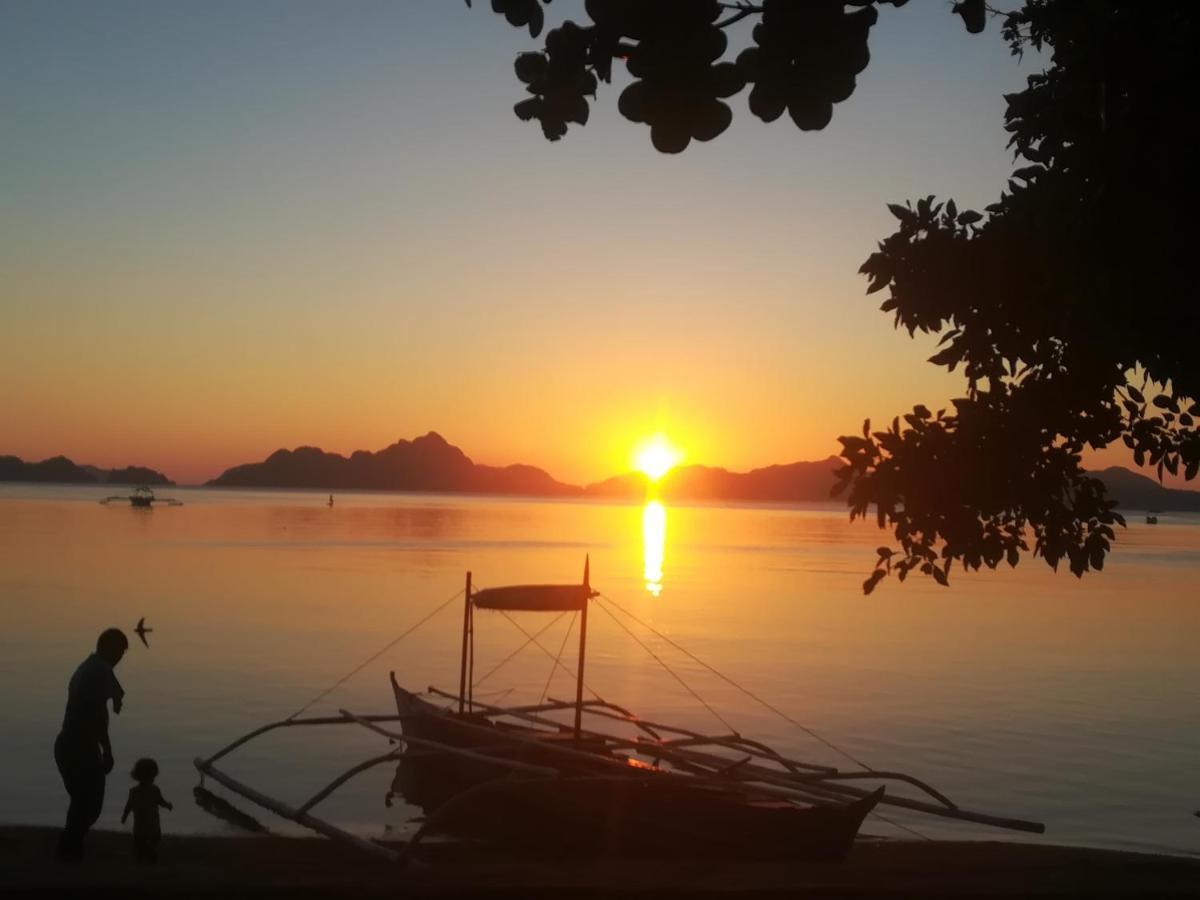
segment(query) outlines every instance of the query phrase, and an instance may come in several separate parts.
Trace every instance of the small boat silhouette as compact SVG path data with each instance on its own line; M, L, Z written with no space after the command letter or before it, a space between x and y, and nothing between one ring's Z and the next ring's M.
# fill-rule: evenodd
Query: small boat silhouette
M114 501L128 501L132 507L141 508L150 508L156 503L177 506L183 505L182 501L172 498L160 498L156 496L150 487L144 485L136 487L130 495L116 495L110 496L100 501L103 506Z

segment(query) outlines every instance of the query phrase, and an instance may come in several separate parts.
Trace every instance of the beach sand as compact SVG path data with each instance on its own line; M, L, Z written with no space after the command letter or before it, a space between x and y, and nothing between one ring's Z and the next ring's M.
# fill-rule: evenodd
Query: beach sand
M89 857L76 864L53 860L55 829L0 825L0 895L81 898L131 897L194 898L283 897L297 898L468 897L504 898L865 897L1009 897L1079 895L1136 897L1200 895L1200 859L1003 842L936 842L862 841L845 862L834 864L698 859L586 859L506 853L497 850L446 844L421 847L422 864L407 867L371 859L359 852L320 838L165 836L158 865L135 865L130 835L99 831L89 837Z

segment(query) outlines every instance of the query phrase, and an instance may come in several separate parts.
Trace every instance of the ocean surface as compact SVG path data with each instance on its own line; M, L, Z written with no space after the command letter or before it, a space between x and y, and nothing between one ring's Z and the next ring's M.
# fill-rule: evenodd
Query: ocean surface
M111 726L118 767L110 777L102 827L118 827L131 765L141 755L159 760L161 789L177 808L162 815L167 832L222 832L230 828L192 803L193 761L260 724L291 715L437 608L440 612L310 708L312 713L393 711L387 671L408 687L457 689L463 582L468 569L479 586L579 580L588 554L592 583L607 598L591 607L586 681L592 690L642 715L723 734L735 729L802 759L847 766L846 758L735 689L620 612L628 611L839 748L874 767L906 771L935 785L962 806L1046 822L1043 838L894 812L864 828L874 835L943 837L1015 839L1200 855L1200 630L1200 517L1164 514L1153 527L1132 513L1103 572L1079 580L1031 558L996 573L955 574L948 590L920 578L903 585L888 579L868 598L859 589L885 536L869 524L849 524L841 507L632 506L432 495L338 494L331 509L323 492L161 489L185 505L144 510L98 503L112 488L0 484L0 819L10 823L58 824L66 799L50 753L63 711L67 679L106 626L132 627L144 615L151 647L135 642L117 672L128 694ZM572 682L550 659L561 645L572 669L577 625L566 617L484 614L477 616L476 697L512 703L571 696ZM388 751L386 740L357 727L281 730L247 745L222 763L230 773L297 805L355 762ZM385 803L393 772L386 767L366 771L315 811L365 836L403 832L414 811L401 802ZM716 711L708 709L647 651L655 654ZM498 669L492 669L528 641L517 625L540 636ZM289 834L296 828L255 810L270 827Z

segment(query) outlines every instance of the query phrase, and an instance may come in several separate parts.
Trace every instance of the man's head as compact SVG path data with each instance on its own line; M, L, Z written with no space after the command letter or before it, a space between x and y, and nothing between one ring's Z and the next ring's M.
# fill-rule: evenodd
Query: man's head
M97 640L96 653L115 667L121 660L129 645L128 639L119 628L109 628L102 632Z

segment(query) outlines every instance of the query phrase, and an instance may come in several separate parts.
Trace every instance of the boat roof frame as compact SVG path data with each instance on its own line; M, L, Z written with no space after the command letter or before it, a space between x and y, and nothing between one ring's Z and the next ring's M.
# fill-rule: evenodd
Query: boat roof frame
M590 555L585 555L582 583L576 584L551 584L519 585L480 589L473 587L472 572L467 571L464 592L464 610L460 662L460 680L457 701L459 714L472 712L476 705L473 694L475 646L474 641L475 609L506 611L557 612L575 611L580 614L580 630L576 671L576 688L574 732L577 741L581 736L589 601L599 593L590 587Z

